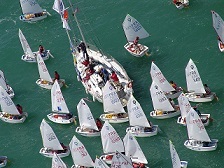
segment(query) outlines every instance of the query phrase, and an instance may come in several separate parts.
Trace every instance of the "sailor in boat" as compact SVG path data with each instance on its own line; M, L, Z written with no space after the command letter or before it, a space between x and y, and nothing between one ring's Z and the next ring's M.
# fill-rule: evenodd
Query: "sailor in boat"
M88 55L85 43L82 41L81 42L78 47L78 50L79 54L81 49L83 53L83 58L85 58L85 60L89 60L89 55Z
M22 118L23 110L21 105L17 104L16 107L18 111L20 114L19 115L15 115L7 114L8 113L4 114L5 119L6 118L13 119L17 120L15 119L19 119L18 120Z
M60 80L60 76L56 70L54 73L54 77L53 82L57 79L59 81Z
M47 52L42 45L39 45L39 52L41 56L42 57L43 57L47 56Z
M98 117L96 120L96 124L99 131L102 129L103 125L100 119Z
M104 84L106 84L106 83L109 79L109 73L106 68L102 67L101 67L98 72L98 73L101 77L103 80Z
M182 3L178 0L173 0L173 3L178 6L182 5Z
M220 48L223 49L224 48L224 44L221 40L219 36L218 35L218 39L220 43Z
M139 37L137 36L133 42L133 44L131 45L129 49L133 52L135 52L137 54L141 52L143 50L141 49L142 47L139 43Z
M133 163L133 168L146 168L145 164L141 163Z
M210 88L209 88L207 84L204 84L204 88L206 93L204 95L205 97L210 95L212 93Z
M116 85L119 84L119 80L116 73L114 72L116 71L112 71L110 78L111 80L112 78L112 82Z
M179 87L177 85L174 81L170 80L172 81L169 82L171 86L176 90L174 91L172 91L172 93L176 93L180 91L181 91L183 90Z

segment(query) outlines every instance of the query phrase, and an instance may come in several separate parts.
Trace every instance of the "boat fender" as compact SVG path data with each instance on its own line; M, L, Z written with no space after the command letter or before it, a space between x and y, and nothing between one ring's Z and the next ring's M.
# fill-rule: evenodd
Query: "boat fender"
M54 118L58 118L59 116L58 115L54 115Z

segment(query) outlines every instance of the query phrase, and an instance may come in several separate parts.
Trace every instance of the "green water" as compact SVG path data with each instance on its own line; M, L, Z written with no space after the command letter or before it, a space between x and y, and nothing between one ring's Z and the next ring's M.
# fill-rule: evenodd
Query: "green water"
M223 147L223 124L224 102L223 87L224 55L218 49L215 31L212 26L211 10L216 11L224 19L223 0L192 0L188 8L181 10L177 10L170 0L163 0L159 1L153 0L115 0L111 1L99 0L82 0L74 3L78 5L80 11L77 15L86 34L86 39L90 42L90 36L100 40L101 49L115 58L120 62L134 81L134 96L139 101L147 116L154 124L158 124L161 130L157 136L137 139L148 160L150 167L159 168L172 167L169 150L169 139L172 140L181 159L189 162L188 167L195 168L221 168L224 156ZM88 97L91 101L91 96L87 95L81 84L77 81L67 36L64 31L58 14L52 10L53 1L38 0L39 4L50 12L52 16L34 24L23 23L18 18L21 13L19 1L11 0L0 0L1 9L0 16L0 69L4 71L9 83L13 88L16 95L13 101L22 105L24 110L30 115L23 124L11 124L0 121L0 155L7 155L10 161L7 167L16 168L51 168L51 159L39 155L39 149L43 146L39 128L42 119L45 118L48 122L46 115L51 112L50 91L42 89L35 84L38 77L37 65L24 62L20 59L23 52L18 36L18 28L22 30L34 52L41 43L46 49L50 49L55 58L50 58L46 63L51 76L56 69L65 80L69 88L63 88L62 92L70 110L77 116L76 106L82 97ZM151 82L149 71L153 59L168 80L173 80L180 86L186 88L184 69L190 57L194 60L197 66L203 82L208 84L213 91L217 93L220 100L198 105L200 111L211 114L213 121L206 129L210 137L219 139L217 150L212 152L197 152L187 149L183 144L187 137L186 127L176 124L176 118L161 120L156 120L149 117L149 112L153 109L149 89ZM151 57L135 58L126 52L123 47L126 41L121 24L127 13L135 17L152 36L140 42L150 47ZM102 153L101 137L88 138L77 135L75 131L76 125L60 125L48 121L62 143L68 144L72 138L74 134L79 138L86 147L93 159ZM103 112L103 105L97 102L87 102L95 118ZM128 123L113 125L123 139ZM71 156L62 159L70 168L73 163ZM77 34L78 30L74 23L71 27Z

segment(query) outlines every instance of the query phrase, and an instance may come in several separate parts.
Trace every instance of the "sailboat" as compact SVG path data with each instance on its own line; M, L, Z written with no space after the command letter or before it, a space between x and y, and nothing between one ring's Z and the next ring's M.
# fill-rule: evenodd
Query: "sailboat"
M54 83L52 79L44 62L40 54L37 54L37 58L38 68L39 76L40 76L38 80L37 79L36 84L43 88L47 89L51 89ZM64 85L65 81L64 79L60 79L58 82L59 86L62 87Z
M129 118L129 122L130 126L126 129L126 132L129 132L133 135L137 137L147 137L157 135L158 129L158 125L152 125L152 123L148 121L143 110L137 100L136 100L133 95L129 100L127 106Z
M103 104L104 112L108 114L102 114L100 117L100 119L104 121L108 120L111 123L120 123L127 122L128 120L128 116L123 107L115 89L114 88L110 83L108 80L107 82L103 88Z
M94 164L94 168L109 168L109 167L102 159L98 158L96 158Z
M185 146L190 149L196 151L211 151L216 150L218 141L217 139L210 139L204 126L200 118L196 112L193 108L191 108L186 117L187 126L188 138L184 143Z
M30 23L38 21L43 19L47 17L47 15L51 15L45 10L47 9L42 9L38 3L37 4L36 0L20 0L20 4L22 9L22 13L24 13L20 16L20 20L26 22Z
M74 135L69 145L71 152L71 153L73 160L74 165L70 168L76 168L85 167L85 168L89 167L93 167L94 165L94 163L89 154L87 150L83 144L79 141L75 135Z
M156 65L153 61L151 64L150 74L152 79L152 80L156 82L157 84L162 90L165 94L167 98L175 99L176 98L182 93L183 89L180 87L176 87L178 88L174 89L164 76L161 71Z
M48 157L52 158L54 153L58 153L56 154L60 157L65 157L69 155L70 153L70 151L68 147L63 145L63 143L60 143L56 135L53 130L47 122L43 119L40 126L40 130L43 142L43 145L44 147L40 149L39 153L46 157Z
M168 99L165 95L163 91L161 89L154 80L151 85L150 90L153 106L154 107L154 111L150 112L150 116L157 119L164 119L174 117L180 115L180 113L179 106L175 105L176 106L171 105L170 101Z
M188 162L186 161L180 161L179 155L178 154L175 148L175 147L171 141L169 140L170 147L170 151L171 157L173 168L187 168Z
M104 76L100 74L101 69L105 69L108 73L108 78L114 71L119 79L118 83L113 82L120 99L125 107L130 96L133 92L132 85L132 80L130 79L122 65L116 60L112 57L107 56L101 52L103 50L94 49L94 47L91 47L92 45L87 44L85 39L80 25L76 16L77 14L77 7L74 11L74 5L69 1L72 11L73 15L79 29L82 39L81 41L79 39L75 39L76 42L80 42L82 41L86 47L86 52L88 53L89 61L84 58L85 53L81 50L76 49L82 43L73 43L69 34L70 28L67 21L68 19L64 18L64 14L66 10L61 0L55 0L55 4L61 4L59 5L53 5L53 9L60 14L61 18L69 40L75 68L77 73L77 79L81 82L85 89L87 93L91 94L93 98L93 101L97 100L102 103L103 101L103 96L102 89L108 79L104 78ZM88 65L91 65L91 71L88 67ZM78 13L81 11L80 8Z
M7 159L8 161L7 156L0 156L0 168L5 167L7 164Z
M148 162L139 144L138 143L138 142L135 137L134 138L130 132L127 132L124 138L123 139L124 144L125 148L125 155L130 158L131 158L131 160L136 166L142 164L146 167L144 168L148 167L145 165L149 163Z
M180 108L181 114L181 115L182 116L178 117L177 122L179 124L186 126L186 118L187 114L190 110L192 108L188 100L184 95L185 94L181 94L178 98L178 103ZM201 120L204 125L204 126L208 126L210 122L210 114L200 114L200 116L199 116Z
M116 152L112 159L111 168L133 168L132 162L131 159L118 151L116 151Z
M0 70L0 86L4 89L5 89L8 94L10 98L13 98L15 95L14 91L10 85L8 84L6 79L2 70Z
M211 11L212 15L213 25L214 28L217 33L218 37L218 46L221 52L224 52L224 22L222 18L221 18L219 14L214 11Z
M189 0L173 0L173 2L177 9L183 9L185 7L189 6Z
M23 61L33 63L33 62L37 62L36 57L39 52L40 51L32 52L32 51L24 35L20 29L19 30L19 37L24 53L21 58ZM50 54L50 50L45 50L44 53L41 54L43 60L45 60L49 59Z
M107 163L107 164L111 164L112 158L114 155L116 151L123 152L124 152L124 145L120 137L116 131L108 121L105 121L105 122L102 128L101 133L101 138L103 149L104 154L99 158L101 159Z
M13 123L23 123L28 116L29 115L25 112L20 113L6 91L0 85L0 103L2 111L1 113L0 111L0 119L4 121L4 122Z
M185 95L188 99L189 101L194 102L209 102L213 100L215 96L216 96L214 92L212 92L208 95L207 95L205 90L201 79L197 68L192 59L190 59L185 69L185 73L186 77L187 87L188 93L185 93Z
M84 100L85 99L81 99L77 106L78 115L80 126L76 128L76 132L80 134L80 135L87 136L100 136L100 132L98 128L91 112L88 106Z
M67 105L63 96L59 85L57 79L56 79L51 90L51 97L52 109L52 113L48 114L47 117L53 122L63 124L69 124L73 122L74 122L75 117L74 119L73 115L69 112Z
M67 168L66 164L62 161L62 159L57 155L58 154L54 152L52 160L52 166L50 167L55 168Z
M124 47L129 53L137 57L141 57L147 53L149 49L148 48L147 46L141 44L137 44L137 47L133 42L137 36L140 39L146 38L150 35L149 34L143 27L135 18L128 14L127 14L124 20L122 25L124 30L124 32L128 42Z

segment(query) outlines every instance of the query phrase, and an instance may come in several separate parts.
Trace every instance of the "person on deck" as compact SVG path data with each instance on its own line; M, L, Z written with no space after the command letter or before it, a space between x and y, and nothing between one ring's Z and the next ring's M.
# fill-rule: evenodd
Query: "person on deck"
M24 113L23 112L22 106L19 104L17 104L16 107L20 114Z
M101 131L101 130L103 126L103 125L100 119L98 117L96 120L96 124L99 131Z
M56 70L55 72L53 82L57 79L59 81L60 80L60 76Z
M78 47L78 51L80 52L80 48L81 49L83 53L83 57L86 58L84 59L89 61L89 55L88 55L85 43L81 41L81 42Z
M45 50L43 46L41 45L39 45L39 52L42 57L44 56L44 50Z
M220 42L220 48L223 49L224 48L224 44L218 35L218 39Z
M211 91L207 84L204 84L204 88L206 92L204 95L205 96L212 94L211 93Z
M119 83L119 80L116 73L113 71L112 72L112 73L110 77L113 81L115 84Z
M169 97L169 102L170 102L173 108L175 108L175 102L170 98Z

